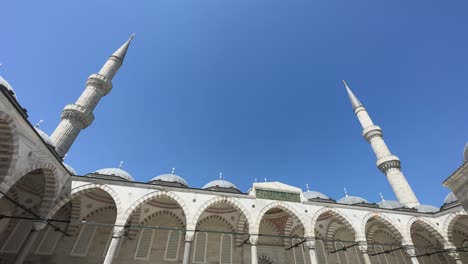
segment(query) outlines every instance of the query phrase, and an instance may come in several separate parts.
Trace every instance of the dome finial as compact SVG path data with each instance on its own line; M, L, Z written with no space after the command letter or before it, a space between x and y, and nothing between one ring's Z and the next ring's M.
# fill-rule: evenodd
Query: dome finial
M39 128L40 126L44 121L45 120L39 120L39 122L35 124L34 128L35 126L35 128Z
M264 181L265 182L267 182L267 178L265 176Z
M62 161L66 161L65 160L68 154L67 152L62 159Z
M379 194L381 198L381 201L385 201L383 194L380 192Z
M311 191L309 189L309 184L306 183L306 188L307 192Z
M348 197L349 196L346 188L344 188L344 192L346 197Z
M123 163L125 162L121 161L118 168L121 169L123 165Z
M171 174L174 174L175 172L175 168L172 168Z
M257 183L257 178L254 178L254 182Z
M219 175L219 179L222 179L222 172L220 172Z
M117 50L110 56L115 57L121 60L121 62L123 62L129 46L131 41L132 41L135 35L136 34L132 34L128 40Z

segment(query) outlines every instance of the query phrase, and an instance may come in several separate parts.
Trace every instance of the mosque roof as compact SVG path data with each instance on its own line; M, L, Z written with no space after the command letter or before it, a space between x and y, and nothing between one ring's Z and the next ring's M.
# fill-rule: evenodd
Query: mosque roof
M157 176L150 180L150 183L157 184L158 181L163 182L174 183L179 184L186 187L189 187L189 184L181 177L177 175L173 174L163 174L158 176Z
M400 202L395 200L382 200L381 202L377 203L379 206L379 207L387 209L405 208L407 208L407 206L406 206Z
M418 205L414 207L419 211L417 212L430 213L431 213L439 211L439 208L436 207L431 205Z
M352 205L353 204L369 203L366 199L359 197L355 196L351 196L347 195L346 196L342 198L337 201L339 203Z
M63 162L63 164L66 168L71 174L76 175L76 171L69 165Z
M444 202L444 204L448 204L458 201L458 200L454 194L455 193L451 192L445 197Z
M125 171L120 168L104 168L93 172L95 173L104 175L108 175L115 176L119 177L128 181L134 181L134 178L129 173Z
M8 90L14 95L12 96L16 98L15 92L10 84L1 76L0 77L0 85L1 85L8 89Z
M320 199L330 199L329 197L322 193L315 191L307 191L302 193L307 200L319 198Z
M218 188L222 188L239 190L234 184L230 182L223 179L217 179L206 184L201 188L203 189Z
M36 127L35 128L37 132L40 136L48 145L53 146L53 142L49 136L43 131Z

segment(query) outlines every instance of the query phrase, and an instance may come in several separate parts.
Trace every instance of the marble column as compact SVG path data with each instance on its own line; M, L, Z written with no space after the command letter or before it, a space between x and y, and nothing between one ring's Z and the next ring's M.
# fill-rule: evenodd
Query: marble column
M42 221L35 221L33 223L30 231L24 242L18 252L15 258L14 263L15 264L22 264L27 257L32 247L38 236L40 231L47 225L46 222Z
M258 255L257 251L258 235L250 235L250 238L249 238L251 246L251 264L258 264Z
M406 253L410 259L412 264L419 264L419 262L416 256L415 246L413 245L404 245L404 249Z
M358 247L363 257L364 261L365 264L372 264L368 253L368 246L366 241L357 241L358 245Z
M448 250L448 256L449 254L451 258L452 257L455 263L456 264L463 264L463 263L460 258L458 251L457 252L456 248L450 248L446 249Z
M126 230L122 227L115 227L112 232L112 237L108 248L106 254L103 264L111 264L112 262L120 242L121 238L124 234Z
M306 246L307 246L310 258L310 263L313 264L318 264L318 261L316 255L316 247L315 238L313 237L307 237L306 240Z
M183 264L190 264L191 248L192 243L195 233L194 231L187 231L185 237L185 243L183 259Z

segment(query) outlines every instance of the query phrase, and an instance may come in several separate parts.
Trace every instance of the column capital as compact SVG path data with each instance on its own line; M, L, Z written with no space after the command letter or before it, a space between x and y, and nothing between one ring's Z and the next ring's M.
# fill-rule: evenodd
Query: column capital
M43 229L47 226L47 222L45 221L34 221L32 224L32 229L31 227L32 232L34 232L39 231Z
M195 231L186 231L185 234L185 240L186 242L190 241L189 242L193 241L195 235Z
M455 261L460 260L460 258L459 253L455 247L451 247L453 248L446 248L447 252L447 254L451 256Z
M316 242L315 237L306 237L306 245L308 249L315 249L316 247Z
M359 249L362 253L367 253L368 249L368 246L367 241L357 241L355 242L359 244L357 245Z
M125 236L126 230L124 227L114 227L114 228L112 232L112 238L121 238L124 234Z
M259 236L256 234L250 234L249 239L249 240L251 244L252 245L256 245L258 242Z
M415 246L411 244L406 244L408 245L403 245L403 248L406 253L409 257L415 257L416 255L416 250Z

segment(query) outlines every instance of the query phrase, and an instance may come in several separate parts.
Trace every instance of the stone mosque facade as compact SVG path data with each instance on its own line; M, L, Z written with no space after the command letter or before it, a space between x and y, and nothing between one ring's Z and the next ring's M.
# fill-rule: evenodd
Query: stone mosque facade
M149 182L136 182L131 174L120 168L106 168L84 175L76 175L74 169L62 161L80 132L94 121L93 111L102 97L111 92L113 78L121 66L133 36L109 57L100 71L90 76L83 93L75 103L66 106L61 115L61 122L50 137L28 121L26 111L17 99L14 91L7 81L0 77L0 263L149 263L264 264L269 263L308 264L417 264L468 263L468 215L455 195L460 192L455 181L448 184L458 191L448 195L441 207L420 204L400 168L400 160L390 152L383 139L382 129L374 124L365 108L348 86L344 83L354 111L363 128L363 136L376 155L378 169L386 176L398 200L382 200L376 204L363 198L346 194L343 198L335 200L317 191L303 190L280 182L255 182L249 191L243 192L232 183L220 178L200 188L191 187L184 179L173 172L157 176ZM468 170L458 169L457 178L468 178Z

